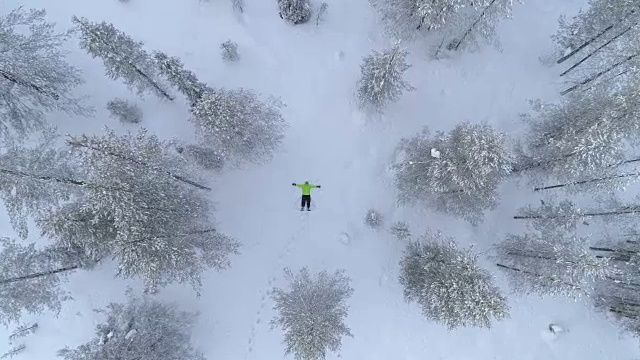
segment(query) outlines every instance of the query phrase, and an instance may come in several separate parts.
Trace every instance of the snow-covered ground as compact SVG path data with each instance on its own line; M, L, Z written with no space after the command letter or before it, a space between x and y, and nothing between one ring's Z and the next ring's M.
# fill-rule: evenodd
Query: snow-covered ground
M201 312L193 341L211 359L239 360L283 358L282 333L268 324L274 314L267 290L283 283L283 268L346 269L355 289L347 322L355 337L344 339L340 357L347 359L548 360L631 359L640 355L636 341L620 334L617 327L587 304L564 299L510 296L511 318L488 329L467 328L449 331L443 326L424 320L417 305L405 303L396 277L403 246L385 231L370 230L363 222L366 211L373 207L385 214L385 228L394 220L406 220L416 235L428 228L440 230L482 253L505 233L520 231L522 225L511 219L517 207L538 199L512 184L504 185L502 203L479 227L431 212L397 208L387 168L399 137L412 135L423 126L446 131L459 121L487 121L514 136L522 130L517 114L528 109L527 98L555 99L558 92L556 71L543 66L538 59L551 49L550 39L561 13L574 14L585 0L530 0L516 7L513 20L499 26L503 52L489 48L448 60L434 61L419 47L410 46L408 81L418 89L391 106L381 121L372 123L354 109L353 96L363 56L392 43L382 35L366 0L329 0L327 23L290 26L278 17L276 0L247 0L244 16L233 15L230 2L187 0L133 0L126 5L115 0L4 0L0 5L2 13L20 5L48 9L48 18L63 28L69 27L72 14L94 21L106 20L152 49L177 56L204 81L214 86L251 88L281 97L287 106L283 112L290 125L282 150L267 164L211 176L220 230L242 241L241 255L234 257L230 271L206 273L200 298L188 287L171 286L155 296L179 302L183 309ZM27 350L16 359L51 359L58 348L76 346L90 339L100 316L90 310L125 298L124 289L128 285L140 288L138 283L114 279L108 265L95 271L75 273L66 286L76 299L66 303L58 319L46 315L32 318L41 324L37 334L27 339ZM186 103L160 103L154 98L138 99L121 84L104 78L102 64L70 43L71 61L83 69L88 83L81 90L90 96L98 111L94 119L57 118L61 130L75 133L100 131L101 126L135 130L135 125L126 127L109 118L103 104L115 96L135 100L146 112L142 125L163 137L190 136ZM313 212L299 213L299 190L290 184L307 180L323 186L313 191ZM229 38L238 43L241 60L232 64L223 63L218 45ZM498 270L487 260L484 265L496 274L505 292L509 292ZM555 336L547 328L552 322L568 330ZM2 218L2 235L12 236Z

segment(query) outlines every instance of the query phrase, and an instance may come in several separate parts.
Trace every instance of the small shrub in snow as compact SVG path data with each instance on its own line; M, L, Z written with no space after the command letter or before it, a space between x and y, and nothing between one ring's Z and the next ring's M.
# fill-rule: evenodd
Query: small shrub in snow
M278 316L271 321L272 326L280 326L285 333L286 354L293 353L296 360L319 360L325 358L327 351L337 351L341 348L342 336L353 336L344 321L349 309L344 302L352 295L353 291L349 284L351 280L344 275L344 270L339 270L330 276L325 270L312 277L306 266L294 276L290 269L285 269L285 276L289 281L290 289L286 291L277 288L272 290L272 296L276 304L274 309L278 311Z
M148 360L163 359L186 360L205 360L205 357L194 349L190 341L193 324L195 320L195 314L178 311L176 305L164 303L150 298L146 296L142 299L133 297L129 291L129 299L126 304L116 303L110 303L105 311L101 309L97 312L106 312L106 321L96 326L96 335L92 340L73 349L65 348L59 351L58 355L66 360Z
M278 0L279 12L281 18L293 24L299 24L307 22L310 18L311 14L311 5L310 0Z
M411 234L407 224L406 223L402 221L398 221L393 224L390 228L391 233L400 241L404 241L410 238Z
M384 220L383 216L381 213L374 209L369 209L365 217L365 222L369 227L374 228L378 228L383 224L383 220Z
M230 41L232 40L227 40L226 42L222 43L220 47L221 49L221 53L223 60L228 61L236 61L240 59L237 49L238 48L237 43Z
M140 108L136 105L132 104L125 100L116 98L108 102L106 107L110 113L112 117L117 118L120 122L127 123L139 123L142 119L142 112Z
M415 301L421 306L423 313L427 318L444 324L450 329L462 326L490 327L492 318L499 320L507 318L509 309L505 299L493 281L489 273L478 266L476 258L469 250L459 249L452 238L443 238L439 232L434 235L428 232L417 242L411 242L407 246L404 258L400 263L401 267L400 283L404 286L404 294L407 301Z

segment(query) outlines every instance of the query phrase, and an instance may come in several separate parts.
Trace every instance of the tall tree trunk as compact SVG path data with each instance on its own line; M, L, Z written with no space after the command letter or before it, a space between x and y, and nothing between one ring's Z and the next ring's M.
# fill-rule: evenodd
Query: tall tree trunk
M4 279L0 279L0 285L8 284L26 280L33 279L46 276L53 275L64 272L75 270L81 267L78 265L74 265L51 270L26 275L17 277Z
M593 179L566 183L534 188L534 191L539 191L544 190L555 189L570 186L578 185L582 185L590 183L595 183L603 181L630 177L635 176L640 176L640 173L630 173L628 174L623 174Z
M532 275L539 278L545 278L547 277L536 273L521 269L497 263L496 266L513 271L518 272L529 275ZM574 284L562 281L561 283L570 287L571 287L584 291L584 290Z
M515 216L512 218L517 219L553 219L572 218L604 216L614 215L618 215L635 214L640 213L640 208L633 208L628 210L622 209L606 212L598 212L586 213L571 215L557 215L553 216L537 215Z
M602 45L594 50L586 56L572 66L559 75L562 77L574 69L597 53L599 51L629 31L639 23L637 22L632 25L606 42Z
M557 60L557 64L560 64L570 58L574 55L593 42L610 30L613 29L614 25L610 25L595 36L585 42L577 48L566 55Z
M59 100L59 95L55 92L45 89L37 85L30 82L25 81L14 75L4 70L0 69L0 76L13 83L19 85L30 88L41 94L52 98L55 100Z
M85 182L72 179L57 178L55 177L44 175L33 174L17 170L15 170L0 168L0 174L7 174L15 176L24 177L45 181L52 181L67 184L86 187L91 185Z
M597 79L603 75L613 70L619 66L639 56L640 56L640 52L632 55L628 56L623 60L616 63L612 65L608 68L597 73L575 85L565 90L560 93L561 95L565 95L570 92Z
M496 0L492 0L483 10L479 16L474 22L465 32L462 37L458 40L456 44L453 48L457 51L459 47L460 46L475 27L482 19L485 15L486 11L496 2Z
M560 58L557 62L557 65L565 61L596 40L612 29L618 24L637 12L637 9L633 9L623 17L623 19L616 21L611 25L607 27L599 33L592 38L588 40L581 45L577 48L566 55Z
M72 137L66 142L71 146L87 148L98 152L134 163L140 165L147 167L152 170L161 172L171 177L176 180L204 190L211 191L212 189L203 185L202 185L166 170L152 167L146 163L121 154L110 151L97 147L90 145L88 142L86 135L82 135L82 139L78 140Z

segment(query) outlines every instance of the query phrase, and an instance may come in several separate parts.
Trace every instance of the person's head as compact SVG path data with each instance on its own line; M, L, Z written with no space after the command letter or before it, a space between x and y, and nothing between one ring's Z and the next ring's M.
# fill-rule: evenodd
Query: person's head
M307 181L305 181L305 184L309 184L309 182Z

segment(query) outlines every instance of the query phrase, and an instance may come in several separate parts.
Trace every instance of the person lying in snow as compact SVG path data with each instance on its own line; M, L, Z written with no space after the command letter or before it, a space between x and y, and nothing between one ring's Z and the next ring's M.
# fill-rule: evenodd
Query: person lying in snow
M304 184L300 184L292 183L293 186L301 187L302 191L301 207L300 211L303 211L306 203L307 211L310 211L311 198L310 193L312 188L321 188L321 186L320 185L316 185L308 184L310 183L306 180Z

